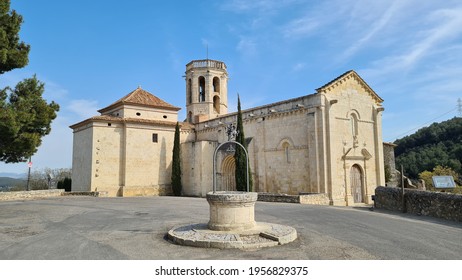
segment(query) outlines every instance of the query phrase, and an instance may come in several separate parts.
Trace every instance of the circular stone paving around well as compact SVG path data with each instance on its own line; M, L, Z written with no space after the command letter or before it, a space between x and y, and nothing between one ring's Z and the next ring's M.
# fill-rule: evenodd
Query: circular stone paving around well
M285 244L294 241L297 237L297 233L295 229L291 227L282 225L267 223L259 223L251 229L238 231L220 231L210 230L207 224L194 224L175 227L168 232L168 239L176 244L189 246L211 248L239 248L243 249L248 248L257 248L270 247Z

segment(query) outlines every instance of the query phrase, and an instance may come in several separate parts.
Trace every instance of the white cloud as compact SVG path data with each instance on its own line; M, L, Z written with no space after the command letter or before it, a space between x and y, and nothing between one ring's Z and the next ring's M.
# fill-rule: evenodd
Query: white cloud
M250 12L261 12L261 11L265 12L274 11L282 8L288 6L292 5L298 2L304 2L299 0L255 0L251 1L247 0L233 0L231 1L227 1L222 7L223 11L224 10L232 11L237 13Z
M400 1L394 1L390 6L385 12L382 16L380 16L378 20L375 17L371 23L370 29L366 24L363 28L367 31L364 35L362 35L360 39L354 40L350 47L343 53L343 59L348 59L361 49L379 32L386 27L386 26L390 21L393 17L393 16L400 7L399 7L398 3L403 3Z
M317 32L319 27L320 28L322 24L323 26L323 22L317 18L314 18L310 16L305 17L297 19L292 21L286 25L283 29L283 33L286 38L297 39L302 37L306 37L312 35Z
M250 38L241 38L236 48L239 52L246 56L252 56L256 54L257 52L257 44L254 39Z
M79 100L71 100L69 104L69 105L65 107L70 111L78 115L79 118L83 120L84 119L94 116L98 114L97 111L98 110L97 101L93 100L77 99Z
M306 69L306 63L300 62L298 63L296 63L292 68L292 70L293 72L297 72L303 70L305 67Z
M45 81L45 88L44 97L48 100L52 100L56 102L59 100L65 99L69 94L68 90L56 83L51 81Z

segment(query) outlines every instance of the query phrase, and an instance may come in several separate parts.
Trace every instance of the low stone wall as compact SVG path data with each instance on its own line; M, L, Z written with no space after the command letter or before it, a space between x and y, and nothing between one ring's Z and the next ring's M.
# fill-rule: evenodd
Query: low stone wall
M122 189L122 196L124 197L145 196L158 196L171 195L172 191L171 186L167 185L161 185L159 186L124 186Z
M329 205L330 203L329 199L326 194L312 193L307 194L305 193L298 195L277 194L271 193L258 193L258 201L273 202L293 203L304 204L325 205Z
M321 205L330 205L330 201L329 197L325 194L321 193L311 193L307 194L300 194L300 203L302 204Z
M404 200L405 202L403 206L402 200L401 189L393 187L377 187L375 191L375 207L385 209L405 212L420 215L430 216L450 220L462 222L462 195L446 193L425 191L410 189L405 189Z
M66 196L84 196L101 197L108 197L108 192L102 191L100 192L65 192L61 195Z
M64 190L62 189L53 189L51 190L40 190L28 191L6 192L0 192L0 201L16 200L33 199L37 199L53 197L57 197L61 196L64 192Z

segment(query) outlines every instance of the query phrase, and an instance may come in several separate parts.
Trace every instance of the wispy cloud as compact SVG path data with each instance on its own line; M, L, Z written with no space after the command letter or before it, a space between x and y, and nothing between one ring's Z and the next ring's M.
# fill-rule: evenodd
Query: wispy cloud
M238 51L245 56L252 56L256 54L257 52L257 44L255 40L252 38L244 37L239 40L239 41L236 48L237 50Z
M78 115L79 118L83 120L84 119L97 115L98 106L97 105L97 101L93 100L77 99L79 100L71 100L68 106L67 105L67 110L74 113Z
M342 59L345 60L351 57L361 49L366 46L367 43L379 32L384 29L393 17L394 13L403 5L400 5L401 1L394 1L388 9L380 16L378 21L374 19L369 29L367 26L364 26L366 31L361 38L354 40L352 44L342 55Z
M300 62L296 63L294 66L293 64L292 71L294 72L298 72L306 68L306 63L303 62Z
M411 67L418 62L421 58L425 56L427 52L438 46L441 42L452 39L462 34L462 16L461 18L462 8L452 10L436 10L428 19L430 22L438 24L423 34L424 38L419 42L413 46L411 50L406 54L402 56L402 62L404 67Z
M232 11L238 13L249 12L249 11L253 12L257 12L261 11L265 12L274 11L283 7L289 6L302 1L298 0L256 0L252 1L244 0L233 0L231 1L227 1L222 7L223 11L224 10Z
M459 58L460 49L454 39L460 39L462 36L462 17L459 16L462 12L462 7L451 10L437 10L425 17L423 15L419 24L424 27L414 34L410 34L406 37L404 36L400 42L401 46L396 46L396 50L392 54L371 62L369 68L364 70L371 77L376 78L383 77L387 78L390 73L407 73L416 69L417 65L425 64L425 68L436 69L447 56L452 60ZM439 48L444 43L445 47L444 49ZM425 69L418 69L420 71Z
M282 32L286 38L296 39L309 36L317 32L318 28L323 25L322 21L317 18L314 18L309 16L297 19L290 22L284 27Z

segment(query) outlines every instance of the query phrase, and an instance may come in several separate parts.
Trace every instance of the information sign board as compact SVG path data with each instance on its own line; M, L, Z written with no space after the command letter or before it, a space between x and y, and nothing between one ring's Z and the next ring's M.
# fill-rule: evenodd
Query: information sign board
M455 184L454 180L452 176L433 176L432 178L433 184L435 188L455 188Z

